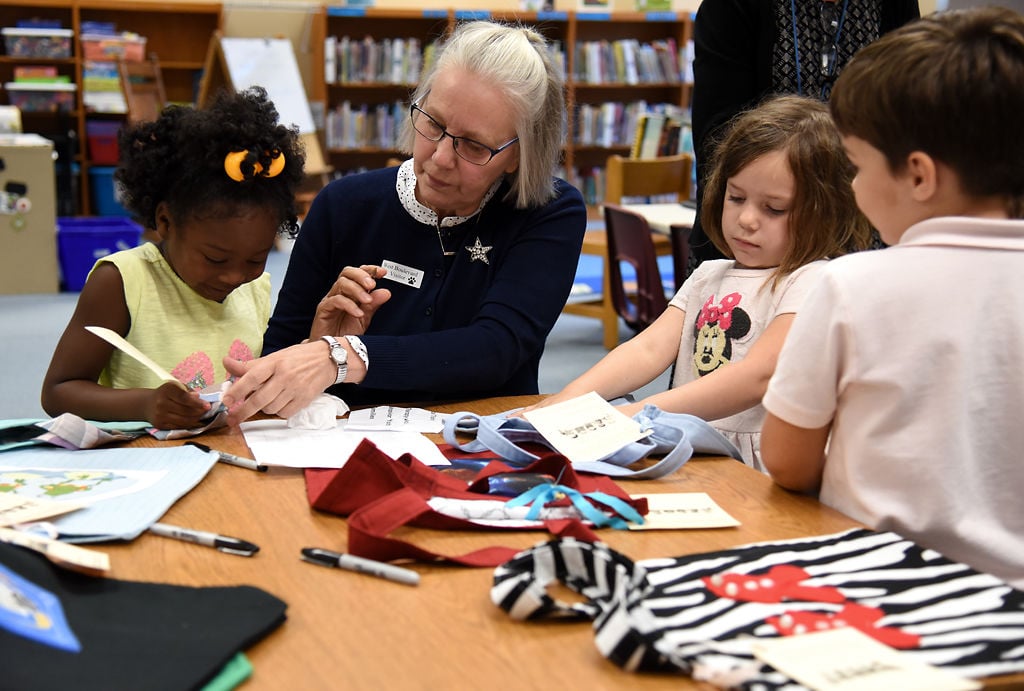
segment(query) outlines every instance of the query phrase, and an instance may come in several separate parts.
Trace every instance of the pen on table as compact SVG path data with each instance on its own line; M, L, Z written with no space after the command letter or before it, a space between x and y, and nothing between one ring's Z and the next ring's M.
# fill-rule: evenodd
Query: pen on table
M255 460L242 457L212 448L206 445L193 441L189 441L185 443L195 447L206 452L213 452L217 454L219 460L229 464L261 472L267 472L268 466L260 464Z
M329 567L335 567L366 574L408 585L418 585L420 581L420 576L418 572L389 564L348 554L339 553L324 549L311 547L301 549L301 558L311 563Z
M180 540L214 548L222 552L242 556L250 557L259 551L259 546L242 539L220 535L215 533L189 529L162 523L155 523L150 526L149 530L157 535Z

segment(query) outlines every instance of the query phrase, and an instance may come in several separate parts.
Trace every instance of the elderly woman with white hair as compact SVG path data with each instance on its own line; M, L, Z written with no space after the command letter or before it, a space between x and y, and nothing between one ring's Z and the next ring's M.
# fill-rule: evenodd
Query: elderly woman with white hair
M345 177L331 182L318 194L300 231L264 342L264 357L246 363L225 361L226 368L238 378L224 398L237 422L258 411L290 417L326 389L353 405L459 399L538 393L538 365L546 339L571 289L586 223L586 209L579 191L554 175L562 150L566 117L563 79L544 39L532 29L478 21L459 25L442 47L412 97L401 138L402 149L413 156L399 166Z

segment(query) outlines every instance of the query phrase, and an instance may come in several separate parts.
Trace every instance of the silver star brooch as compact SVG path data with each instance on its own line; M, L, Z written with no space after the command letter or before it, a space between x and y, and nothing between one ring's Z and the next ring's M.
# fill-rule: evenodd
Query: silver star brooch
M488 252L494 247L492 246L483 246L478 236L474 245L465 247L465 249L469 251L471 261L481 261L486 264L489 264Z

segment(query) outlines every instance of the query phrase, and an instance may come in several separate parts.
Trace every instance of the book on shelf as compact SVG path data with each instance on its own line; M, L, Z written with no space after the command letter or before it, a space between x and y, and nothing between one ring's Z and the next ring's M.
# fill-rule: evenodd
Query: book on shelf
M688 119L676 113L658 112L646 112L638 119L635 131L635 135L630 154L632 158L646 159L693 152L692 133L690 124Z
M658 156L659 148L661 143L662 133L667 118L664 114L656 113L646 113L640 117L637 124L636 135L631 152L631 158L653 158Z

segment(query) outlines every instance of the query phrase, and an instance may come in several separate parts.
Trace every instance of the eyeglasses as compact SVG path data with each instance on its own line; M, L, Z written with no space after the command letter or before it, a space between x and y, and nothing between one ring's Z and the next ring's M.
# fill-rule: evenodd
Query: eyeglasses
M451 138L455 153L464 160L475 165L483 166L490 162L493 157L519 141L519 137L515 137L497 148L492 148L482 143L470 138L452 135L439 123L416 104L411 104L410 109L410 116L414 129L422 136L428 140L436 143L442 141L445 136Z

